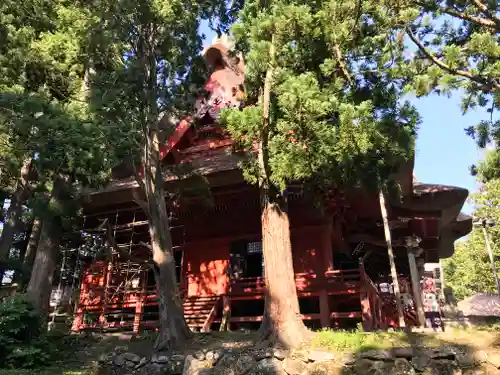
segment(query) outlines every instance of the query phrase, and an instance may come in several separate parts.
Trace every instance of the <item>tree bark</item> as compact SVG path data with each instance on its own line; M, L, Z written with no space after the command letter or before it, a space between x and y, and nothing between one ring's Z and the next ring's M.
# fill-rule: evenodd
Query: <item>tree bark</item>
M191 332L185 320L179 290L176 282L174 258L164 190L164 182L161 168L159 130L158 119L159 115L158 102L158 84L156 52L155 27L151 24L141 25L138 40L138 58L141 63L141 76L144 80L144 96L141 109L143 114L142 125L144 136L144 177L139 176L136 172L136 179L140 186L140 190L143 196L136 199L148 216L152 255L156 267L155 276L159 301L160 330L155 346L157 350L170 349L181 344L191 336Z
M263 320L260 330L261 339L267 341L271 345L280 345L289 348L297 347L307 338L307 330L301 318L294 272L287 205L286 197L275 188L270 181L271 172L268 163L269 115L275 56L275 39L273 34L270 49L270 64L266 73L263 97L263 124L260 141L258 158L261 176L259 182L261 194L261 225L266 287L265 308Z
M28 241L23 261L23 265L24 273L22 276L22 284L26 285L29 281L35 258L37 249L39 243L42 227L42 222L39 218L35 218L33 221L30 235Z
M33 265L37 248L40 238L42 226L42 222L39 218L35 218L33 222L31 231L26 250L25 256L23 260L24 267L31 268Z
M379 193L379 200L385 235L389 260L394 292L398 315L400 328L405 328L405 323L402 303L397 272L392 245L391 233L388 218L387 211L384 194L381 189Z
M52 286L53 274L56 266L59 249L61 243L62 233L61 224L58 217L50 215L53 217L45 219L42 226L33 267L27 289L27 297L44 318L48 318L50 296L52 291ZM64 199L64 196L69 187L69 179L59 176L54 179L54 184L50 200L61 203Z
M262 198L263 203L262 214L262 236L266 286L267 290L263 323L260 328L261 338L268 341L272 345L279 345L289 348L298 347L307 337L307 329L302 320L298 300L293 264L288 213L286 209L286 202L283 198L273 199L264 191Z
M33 305L45 318L48 316L50 296L52 291L52 286L53 274L56 266L58 251L61 239L61 232L54 228L50 224L45 223L42 228L40 237L40 241L37 249L33 268L27 290L27 297Z
M158 133L158 129L152 129L147 140L145 150L145 158L144 179L141 184L145 193L147 205L145 209L148 215L153 260L157 268L155 276L160 307L159 306L160 327L159 334L155 346L157 350L165 349L169 350L181 344L191 337L191 332L184 317L182 302L176 279L172 240L169 225L169 219L166 206L162 174L161 170Z
M153 251L153 259L158 269L155 276L160 306L159 310L160 324L160 329L156 344L156 349L161 349L165 348L170 349L181 344L191 337L191 332L185 320L183 310L182 301L176 280L174 258L172 250L172 243L168 225L168 219L163 196L158 196L154 199L158 201L158 211L151 214L150 230L152 253Z

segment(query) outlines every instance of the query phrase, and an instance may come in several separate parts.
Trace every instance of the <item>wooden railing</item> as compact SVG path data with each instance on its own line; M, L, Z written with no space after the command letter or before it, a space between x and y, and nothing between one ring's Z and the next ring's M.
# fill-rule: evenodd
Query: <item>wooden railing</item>
M312 288L316 285L318 281L317 274L313 273L296 273L295 276L296 286L299 291L304 291Z
M373 294L379 296L379 291L377 287L366 272L366 271L363 264L360 265L360 270L361 278L364 283L367 290L370 294Z
M246 278L231 279L231 293L234 294L257 293L264 292L265 286L265 281L263 277L244 277Z
M212 324L216 317L219 306L222 302L222 296L218 296L217 300L216 300L211 309L204 322L202 328L201 326L200 332L209 332Z
M265 281L263 277L245 277L231 280L231 294L263 293L265 288ZM331 284L345 285L354 284L359 284L362 280L362 275L359 269L350 269L346 270L327 271L325 274L326 283ZM296 273L295 276L296 286L299 291L305 291L313 289L324 279L319 277L314 273Z
M371 316L370 329L376 329L385 328L384 320L382 311L383 309L383 301L380 295L379 290L375 284L366 272L364 265L361 262L360 267L361 280L363 287L368 296L370 302Z
M329 284L330 283L355 283L361 281L361 274L360 269L347 269L345 270L337 270L329 271L325 272L325 276Z

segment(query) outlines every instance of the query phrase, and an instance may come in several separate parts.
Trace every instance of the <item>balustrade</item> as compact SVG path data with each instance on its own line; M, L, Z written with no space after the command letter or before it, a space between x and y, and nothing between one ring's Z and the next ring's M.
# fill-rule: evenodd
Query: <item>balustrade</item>
M346 270L326 271L324 279L319 277L314 273L296 273L295 276L296 286L299 291L310 291L321 288L321 284L325 281L329 285L334 285L340 288L353 285L354 284L359 284L362 280L362 275L359 269L350 269ZM241 294L252 293L256 294L264 293L265 287L265 281L264 277L245 277L231 280L231 285L230 294ZM377 289L371 281L370 281L373 288Z

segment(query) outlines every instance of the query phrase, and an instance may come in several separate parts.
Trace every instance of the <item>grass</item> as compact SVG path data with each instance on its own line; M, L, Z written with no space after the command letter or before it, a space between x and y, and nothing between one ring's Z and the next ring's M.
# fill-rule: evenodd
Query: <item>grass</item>
M445 332L433 333L419 333L387 332L383 331L377 332L365 333L360 330L348 331L340 331L324 330L317 332L311 343L312 347L325 350L337 352L361 352L376 349L387 349L399 347L417 346L418 347L435 347L446 345L468 346L475 350L500 349L500 324L484 325L475 327L459 328L448 328Z
M61 368L55 367L46 367L48 368L28 369L0 369L0 375L83 375L87 373L85 370L77 371L79 370L66 370Z
M406 339L406 335L401 332L392 332L394 333L384 332L367 333L360 331L342 331L322 330L315 335L312 341L312 346L320 349L337 352L346 352L350 351L357 352L375 349L385 349L393 347L401 347L409 345Z

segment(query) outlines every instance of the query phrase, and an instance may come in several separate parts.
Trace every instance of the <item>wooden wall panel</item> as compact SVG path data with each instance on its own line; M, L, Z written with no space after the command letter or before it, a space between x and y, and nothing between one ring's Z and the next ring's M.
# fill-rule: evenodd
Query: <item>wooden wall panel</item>
M208 240L203 242L189 243L184 246L184 269L187 276L188 296L204 296L225 294L228 286L227 268L229 263L229 240Z
M294 228L291 233L292 243L292 248L295 273L311 273L320 274L326 272L323 251L323 235L325 230L326 230L324 226L312 226L310 227Z

